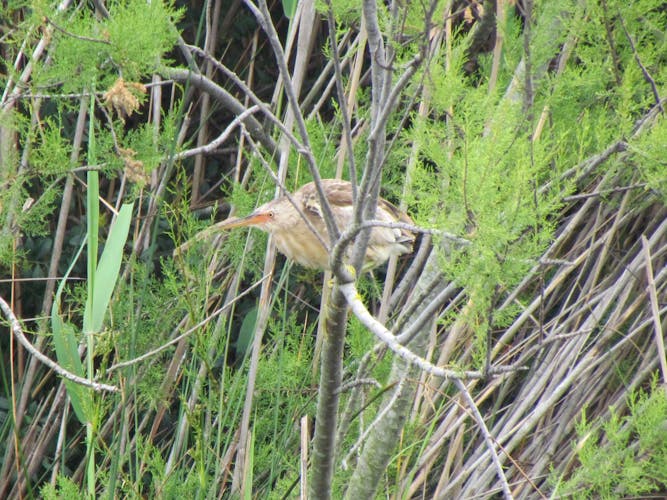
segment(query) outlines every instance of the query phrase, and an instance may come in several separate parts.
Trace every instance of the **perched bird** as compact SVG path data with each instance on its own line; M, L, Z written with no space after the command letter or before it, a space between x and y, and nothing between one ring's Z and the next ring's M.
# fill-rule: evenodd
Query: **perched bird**
M247 216L242 218L232 217L215 225L212 229L226 229L249 226L257 228L273 235L276 247L284 255L305 267L326 270L330 268L329 254L322 242L329 244L329 237L315 184L311 181L299 189L291 196L301 212L298 211L286 195L262 205ZM382 264L392 255L398 255L411 252L415 237L412 232L402 229L384 227L373 227L366 252L363 269L369 270ZM347 181L332 179L322 179L322 186L334 216L338 229L342 232L352 224L354 212L351 183ZM374 219L383 222L400 222L413 224L411 218L388 201L380 197ZM350 246L344 258L345 263L350 259ZM310 226L305 222L304 217L310 222Z

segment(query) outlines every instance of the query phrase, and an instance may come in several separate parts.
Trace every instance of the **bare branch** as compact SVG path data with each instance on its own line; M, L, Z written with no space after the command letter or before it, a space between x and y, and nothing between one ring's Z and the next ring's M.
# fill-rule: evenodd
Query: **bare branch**
M199 89L210 94L213 98L217 100L225 107L238 116L247 111L246 107L226 90L201 74L195 73L184 69L162 68L161 75L179 82L189 82ZM274 140L266 134L261 124L252 116L247 116L244 122L251 133L257 140L273 154L277 153L278 147Z
M260 110L259 105L254 105L234 118L225 129L218 137L207 144L184 151L181 152L174 155L174 160L181 160L200 154L214 153L216 149L220 147L227 140L234 130L237 127L242 124L246 118Z
M619 14L618 18L632 50L635 59L642 72L645 79L649 84L653 92L656 104L664 115L664 110L658 88L655 81L641 61L634 42L630 33L628 31L623 16Z
M347 283L339 285L341 292L344 296L351 310L364 326L383 342L396 354L408 362L417 366L422 370L433 375L447 379L480 379L485 378L485 374L479 371L461 370L455 370L440 367L417 355L398 342L395 336L383 325L374 318L362 303L354 283ZM502 367L493 367L489 372L493 374L504 373L517 370L517 366L504 366Z
M49 24L54 27L55 30L60 32L68 36L79 40L96 43L100 43L108 45L111 45L111 42L108 40L94 38L80 35L72 33L57 25L57 24L47 17L44 17L44 20Z
M503 490L504 495L506 499L512 499L513 497L506 477L496 451L495 444L496 440L492 437L476 404L465 385L460 379L454 379L453 382L460 392L466 401L479 428L483 436L486 443Z
M357 197L357 180L350 119L346 103L340 59L338 48L336 41L335 20L333 14L331 0L326 0L327 7L327 22L329 29L329 36L332 54L332 58L334 67L334 77L339 103L339 107L342 117L343 132L348 160L348 165L350 180L352 188L352 198L354 203L356 203Z
M253 102L275 126L279 128L282 133L288 138L298 152L303 153L306 149L303 145L284 124L272 111L269 105L264 102L254 93L251 88L231 70L211 56L208 53L196 46L188 45L188 48L193 52L205 58L207 62L223 73L228 78L247 96L249 100Z
M646 263L646 272L648 284L648 293L650 301L654 327L654 331L657 349L659 356L664 386L667 388L667 358L665 352L664 338L659 311L658 299L651 259L650 246L648 240L643 233L641 239L643 252Z
M0 296L0 308L9 322L13 334L22 346L32 354L38 360L53 370L59 375L66 379L76 383L90 388L98 392L106 391L109 392L119 392L119 388L114 386L96 382L79 376L67 370L37 350L28 340L25 336L19 321L14 314L11 308L4 299Z

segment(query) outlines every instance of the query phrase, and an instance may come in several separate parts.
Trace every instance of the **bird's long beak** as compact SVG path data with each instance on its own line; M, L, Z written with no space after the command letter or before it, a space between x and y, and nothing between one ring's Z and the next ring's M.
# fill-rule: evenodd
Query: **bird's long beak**
M253 212L247 216L239 218L240 217L231 217L215 224L215 229L224 230L239 227L254 226L262 224L271 218L266 212Z
M193 238L174 250L174 255L178 255L186 250L196 241L200 241L221 230L225 230L238 227L255 226L260 225L272 218L268 211L255 211L245 217L230 217L213 225L202 231Z

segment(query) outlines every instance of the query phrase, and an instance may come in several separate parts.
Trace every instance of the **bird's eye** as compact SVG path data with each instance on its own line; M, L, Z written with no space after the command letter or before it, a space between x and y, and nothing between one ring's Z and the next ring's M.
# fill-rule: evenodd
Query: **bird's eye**
M270 218L274 218L275 216L275 214L273 210L270 210L268 213L268 217Z

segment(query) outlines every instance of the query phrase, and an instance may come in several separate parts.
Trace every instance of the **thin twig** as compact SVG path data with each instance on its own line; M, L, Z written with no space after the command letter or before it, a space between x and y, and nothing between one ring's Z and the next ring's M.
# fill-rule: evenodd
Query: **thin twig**
M57 24L47 17L44 17L44 20L49 24L54 27L54 29L70 37L80 40L88 42L100 43L108 45L112 45L110 41L102 39L98 39L72 33L57 25Z
M656 104L664 115L664 110L658 88L655 81L650 74L642 62L637 51L634 41L627 29L623 16L619 13L618 19L620 20L620 24L627 38L636 61L641 70L644 77L651 87Z
M395 390L390 400L383 407L381 411L377 413L373 421L358 438L356 442L352 445L346 455L341 461L341 466L343 470L348 470L348 461L352 456L361 446L369 435L379 423L383 421L387 415L393 408L405 386L405 380L403 377L396 385Z
M79 376L67 370L37 350L28 340L25 336L19 321L14 314L11 308L4 299L0 296L0 308L9 322L13 334L22 346L32 354L38 360L53 370L59 375L66 379L76 383L90 388L98 392L106 391L109 392L119 392L119 388L111 385L95 382Z
M259 105L253 105L253 106L244 111L233 119L219 136L210 142L201 146L180 152L174 155L174 160L182 160L196 155L203 154L213 153L224 143L225 143L234 130L243 123L246 118L260 110Z
M327 19L329 38L331 48L334 71L334 77L341 115L345 148L347 153L349 176L352 188L352 197L353 203L356 203L357 197L357 178L352 137L351 122L346 103L340 57L336 40L335 22L331 0L326 0L327 10Z
M665 351L664 336L660 317L656 285L653 272L650 249L648 240L643 233L641 239L643 252L646 264L646 272L648 284L648 293L650 301L651 309L654 325L654 331L656 344L659 356L661 371L662 371L663 383L667 390L667 359Z
M479 428L483 436L485 441L502 487L504 495L506 499L512 499L513 497L506 477L495 448L495 440L490 433L478 408L464 383L458 379L453 379L454 383L466 401Z
M179 82L189 82L199 89L210 94L226 108L238 116L248 110L245 106L226 90L201 74L195 73L184 69L164 68L161 71L161 75ZM251 115L246 117L244 122L253 136L268 149L271 154L275 154L278 150L278 147L274 140L267 134L260 123Z
M172 346L178 343L200 329L212 320L224 312L266 280L269 276L265 276L245 290L234 297L234 299L228 302L182 334L172 339L164 344L137 357L129 360L117 363L108 368L106 372L109 372L130 366L141 362L162 352Z
M622 186L608 189L604 189L597 191L589 193L585 193L574 195L567 196L562 199L563 202L569 202L596 197L608 196L610 194L623 192L634 189L640 189L648 187L648 183L643 182L641 183L635 183L631 185L627 186Z

